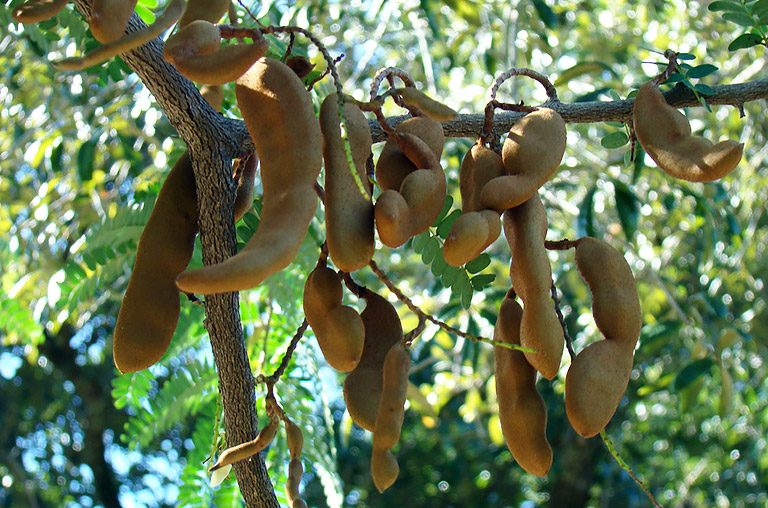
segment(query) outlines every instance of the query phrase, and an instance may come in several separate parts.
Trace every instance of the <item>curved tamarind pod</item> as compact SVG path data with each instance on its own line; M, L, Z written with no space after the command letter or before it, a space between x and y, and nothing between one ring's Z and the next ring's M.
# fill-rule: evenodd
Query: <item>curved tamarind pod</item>
M311 71L315 68L315 64L311 63L311 62L307 57L299 55L295 55L288 58L285 62L297 75L301 79L303 79L310 74Z
M497 239L501 231L501 225L498 213L493 210L485 210L478 212L469 212L462 215L456 220L443 245L443 256L448 264L454 266L460 266L470 261L479 255Z
M267 277L287 266L296 255L317 207L317 199L313 186L321 167L322 159L322 141L319 125L315 116L310 96L299 79L290 68L273 59L260 59L237 81L236 90L237 101L257 152L261 159L261 178L263 189L263 203L261 221L256 231L241 252L221 263L182 273L177 279L177 285L182 291L208 294L242 290L257 286Z
M642 85L635 98L633 113L633 121L636 136L641 146L663 171L676 178L697 182L708 182L716 180L728 174L736 167L742 156L744 144L736 141L727 140L714 144L704 138L692 135L690 124L685 115L667 103L657 84L652 80Z
M123 36L128 22L136 6L137 0L94 0L92 6L92 14L89 23L91 32L96 40L102 43L107 43L112 42Z
M174 24L181 15L185 6L185 0L171 0L162 14L156 18L154 23L140 30L126 34L116 40L102 45L89 53L79 57L65 58L51 63L58 69L68 71L81 70L101 63L119 54L133 49L146 43L159 36Z
M566 412L573 428L584 437L594 436L604 429L613 415L627 386L632 368L634 347L639 337L642 324L642 315L634 277L624 257L610 245L594 238L585 237L576 241L576 264L582 276L589 286L593 296L593 316L599 329L606 339L589 345L575 357L566 376L565 398Z
M287 443L291 459L295 459L300 456L303 448L304 439L302 429L288 418L285 418L284 423L286 429Z
M513 288L524 302L524 308L520 333L520 339L523 346L535 349L536 353L528 352L524 353L528 362L547 379L553 379L556 375L560 365L564 344L564 333L551 301L550 290L552 282L551 269L544 244L548 224L544 207L538 195L534 194L530 199L523 204L504 212L504 231L512 253L510 276Z
M374 207L374 216L380 240L389 247L397 247L403 244L410 238L427 230L438 216L444 203L447 188L445 176L437 158L426 143L416 136L408 133L394 135L402 152L417 169L406 176L401 185L399 191L385 190L378 199Z
M172 63L182 75L195 82L210 85L221 85L238 79L258 60L266 54L269 44L265 38L261 37L252 43L223 46L213 53L201 54L184 53L175 56Z
M223 102L224 96L224 91L222 87L218 85L212 86L204 85L199 89L202 96L209 104L212 108L220 113ZM258 164L258 160L256 157L256 164Z
M390 449L399 441L404 415L404 408L408 383L408 372L410 365L410 357L400 341L391 347L385 358L382 376L382 393L377 412L373 434L373 447L381 449Z
M204 20L212 23L216 23L221 19L224 14L228 12L230 4L230 0L188 0L186 7L179 21L179 27L183 27L197 20Z
M289 506L293 508L297 506L295 501L300 500L300 495L299 488L302 476L304 471L302 461L298 458L290 458L288 470L288 475L285 487L285 491Z
M217 462L208 471L212 472L225 466L250 457L258 453L267 447L273 439L279 426L279 420L275 418L270 420L260 431L255 439L226 449L218 458Z
M234 176L238 184L234 204L234 217L235 221L240 220L253 205L253 192L254 188L256 171L258 167L259 160L255 152L251 152L246 159L237 164L236 174Z
M508 174L500 155L478 142L472 146L463 159L459 173L459 185L463 212L480 211L487 208L481 204L480 196L484 186L493 179Z
M360 362L364 347L365 331L363 320L356 310L351 307L342 305L342 283L337 273L329 267L318 266L309 275L305 284L303 306L306 318L314 332L326 361L335 369L341 372L351 372Z
M394 344L402 341L403 331L397 311L387 300L374 292L368 291L365 297L367 304L361 315L365 328L365 338L362 356L357 366L346 378L343 384L344 399L351 418L360 427L373 432L382 392L384 362L387 354Z
M396 90L402 99L403 103L407 106L416 107L426 115L434 120L442 122L451 120L457 117L458 113L451 108L431 98L422 92L412 87L405 87Z
M501 427L508 448L519 465L526 471L537 476L546 476L552 464L553 454L546 436L547 414L545 403L536 388L536 371L528 362L522 352L496 345L494 351L496 389ZM494 340L516 345L520 345L520 326L523 314L523 310L517 302L508 295L502 302L494 332Z
M216 25L204 20L196 20L180 28L172 35L168 38L163 49L163 58L170 63L175 64L176 60L186 55L201 55L215 52L221 47L221 37L219 29Z
M343 271L350 272L357 270L368 264L374 252L374 223L372 197L372 187L367 177L366 162L371 152L372 140L369 125L364 115L356 105L345 103L344 114L347 125L346 133L350 144L355 170L367 193L367 197L362 195L349 166L338 120L338 99L335 93L325 98L320 109L319 117L323 138L323 154L325 162L325 201L326 239L330 256L334 264Z
M382 190L399 190L405 177L418 168L414 164L402 151L396 138L391 136L385 143L376 164L375 171L376 180ZM394 131L399 134L411 134L418 137L426 143L439 162L442 153L444 141L443 129L440 123L426 116L420 116L407 119L399 124Z
M528 114L512 126L502 148L503 163L510 174L492 179L482 188L480 200L484 208L491 208L500 213L507 209L515 207L526 201L537 192L538 188L548 181L557 170L564 154L566 143L566 129L564 120L557 112L548 108L541 108Z
M67 4L69 0L28 0L16 7L12 11L11 16L14 21L18 23L29 24L36 23L47 20L60 12Z
M379 492L383 492L393 484L399 475L399 466L396 458L389 449L373 449L371 457L371 471L374 483Z
M159 361L167 349L176 328L180 307L179 293L174 283L175 277L185 269L193 253L198 217L195 182L190 155L186 151L177 161L166 177L151 214L138 243L136 259L115 325L113 347L113 357L116 366L121 373L135 372L146 368Z

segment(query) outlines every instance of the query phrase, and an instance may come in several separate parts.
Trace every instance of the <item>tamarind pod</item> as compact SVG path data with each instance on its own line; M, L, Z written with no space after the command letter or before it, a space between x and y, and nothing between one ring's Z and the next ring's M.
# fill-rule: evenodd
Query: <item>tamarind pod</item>
M453 225L443 245L443 256L448 264L454 266L460 266L470 261L479 255L498 238L501 231L501 226L499 216L494 210L485 210L481 211L465 213L458 218Z
M380 449L374 448L371 457L371 471L375 486L382 493L394 483L399 474L399 466L397 460L389 449Z
M520 332L521 344L526 347L533 348L536 352L526 352L525 356L528 362L547 379L553 379L556 375L560 365L564 344L564 333L551 300L551 268L544 244L548 224L544 207L538 195L534 194L530 199L523 204L504 212L504 231L512 253L510 276L513 287L524 303L524 309Z
M500 155L478 142L472 146L463 159L459 173L459 186L463 212L481 211L486 208L481 205L480 196L483 186L494 178L508 174Z
M128 22L131 15L134 11L137 0L94 0L92 6L91 17L89 21L90 30L96 40L102 43L108 43L118 39L123 36Z
M407 158L398 145L397 136L390 136L385 143L377 161L375 169L376 180L382 190L399 190L405 177L418 168ZM425 142L438 161L442 154L444 139L443 129L440 123L426 116L409 118L396 126L395 132L399 134L411 134L418 137Z
M320 109L319 117L323 138L323 155L325 163L325 203L326 239L330 256L334 264L343 271L350 272L357 270L368 264L374 252L374 222L372 197L372 187L367 177L366 162L371 152L372 140L369 125L364 115L357 106L345 102L344 113L347 126L346 132L350 145L354 167L367 193L367 197L362 195L349 166L339 124L337 95L334 93L325 98Z
M442 209L447 189L445 176L437 158L427 144L418 137L409 133L404 133L393 136L402 152L417 169L404 178L399 191L385 190L374 205L374 217L381 242L391 247L397 247L403 244L410 238L427 230L437 217Z
M186 7L179 21L179 27L183 27L197 20L204 20L212 23L216 23L228 12L230 4L230 0L188 0Z
M295 499L292 503L290 508L307 508L307 504L306 503L303 499L299 498L300 499Z
M348 372L354 369L360 361L364 345L365 330L363 322L356 310L348 306L342 306L342 283L337 273L328 267L318 266L309 275L305 284L303 306L306 318L314 332L326 361L335 369L341 372Z
M134 267L120 308L114 330L113 357L116 366L121 373L135 372L146 368L159 361L167 349L176 328L180 307L179 293L174 283L175 277L185 269L193 253L198 217L195 182L191 161L188 152L184 152L169 172L162 186L149 219L139 240Z
M119 54L133 49L146 43L159 36L174 24L184 10L186 0L171 0L162 14L156 18L154 23L142 29L124 35L118 39L102 45L89 53L79 57L66 58L51 62L55 67L61 70L70 71L81 70L101 63Z
M500 346L494 346L494 353L496 389L501 427L508 448L519 465L529 473L538 476L546 476L551 466L554 455L546 437L547 413L545 403L536 388L536 371L528 362L522 352ZM494 332L494 340L516 345L520 345L520 328L523 310L517 302L508 295L502 302Z
M246 159L239 164L238 173L235 177L238 184L234 204L234 217L235 221L240 220L253 205L253 193L255 181L255 175L259 164L259 160L255 152L252 152Z
M381 449L390 449L399 441L404 415L404 408L408 383L408 372L410 365L410 356L399 341L391 347L385 358L382 374L382 393L378 408L373 431L373 447Z
M300 79L303 79L311 73L315 66L307 57L299 55L295 55L290 57L285 61L286 65L290 67L296 74Z
M512 126L502 148L502 161L509 174L495 178L483 186L480 197L483 208L491 208L500 213L507 209L515 207L530 199L544 183L548 181L557 170L564 154L566 143L566 129L564 120L557 112L548 108L541 108L528 114Z
M284 423L286 430L287 444L291 459L297 459L301 454L303 447L304 439L302 429L287 417L284 421Z
M225 466L250 457L258 453L267 447L273 439L279 426L279 419L270 419L268 423L261 429L256 438L250 441L228 448L220 454L217 461L209 470L210 473Z
M259 227L240 253L221 263L182 273L177 279L177 285L182 291L208 294L242 290L257 286L268 276L286 267L296 255L317 207L317 198L313 186L321 167L322 159L322 138L310 97L303 84L291 69L277 60L261 58L237 81L236 90L237 101L257 152L261 159L261 178L263 189L262 215Z
M628 348L633 349L639 337L642 326L642 312L635 281L631 269L622 254L608 243L592 237L585 237L576 240L575 255L576 266L589 287L592 294L593 317L598 328L607 339L620 342Z
M302 461L298 458L290 458L288 469L288 475L285 487L286 496L291 507L293 507L296 500L300 500L300 495L299 488L302 476L304 471Z
M382 392L384 362L387 354L393 345L403 340L403 331L397 311L387 300L374 292L368 291L365 297L367 305L361 315L365 329L365 338L362 356L356 368L348 374L343 384L343 395L350 417L360 427L373 432Z
M567 415L574 429L584 437L590 437L598 433L608 424L616 409L627 386L633 363L633 352L642 327L642 314L634 278L630 268L622 254L605 242L587 236L576 241L576 266L589 287L593 297L592 306L596 325L606 339L589 345L575 357L566 376L565 402Z
M169 37L164 46L163 51L163 58L170 63L175 64L177 59L182 58L186 55L201 55L215 52L221 47L221 37L219 29L216 25L204 20L196 20L178 29L174 34Z
M66 6L69 0L28 0L23 3L12 10L11 15L12 19L17 23L30 24L44 21L56 15Z
M266 54L269 44L265 38L261 37L252 43L244 44L236 44L223 46L213 53L201 54L194 54L188 53L176 55L171 63L175 66L180 73L192 81L209 85L220 85L236 80L246 72L255 62Z
M401 96L403 103L407 106L416 107L426 115L434 120L442 122L451 120L457 117L458 113L451 108L431 98L422 92L412 87L406 87L395 90Z
M210 482L210 487L215 487L221 484L224 480L229 474L232 467L230 463L230 465L225 466L212 472Z
M224 91L222 87L218 85L213 86L203 85L200 89L200 93L213 109L220 112L223 103L224 95ZM256 163L258 166L258 159L256 158ZM253 157L257 157L254 153Z
M633 121L636 136L642 147L663 171L676 178L697 182L708 182L716 180L728 174L736 167L742 156L744 144L736 141L727 140L714 144L704 138L691 135L691 127L685 115L667 103L657 84L650 80L641 86L636 96L633 111Z

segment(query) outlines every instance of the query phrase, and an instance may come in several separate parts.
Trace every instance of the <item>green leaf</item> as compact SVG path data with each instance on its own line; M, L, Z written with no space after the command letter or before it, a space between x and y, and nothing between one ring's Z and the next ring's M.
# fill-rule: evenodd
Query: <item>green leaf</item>
M689 53L681 53L677 54L677 59L680 60L693 60L697 57L693 54Z
M631 240L637 229L640 207L639 202L634 193L631 189L621 182L614 180L615 197L618 215L627 239Z
M619 131L608 134L601 139L601 144L604 148L611 149L619 148L623 146L629 142L629 139L625 132Z
M607 71L611 73L613 77L618 77L615 71L608 65L602 62L593 61L591 62L580 62L561 73L555 81L554 86L559 86L566 83L571 80L588 73Z
M687 74L689 78L702 78L715 72L719 69L717 66L710 64L702 64L691 69Z
M452 286L461 271L458 267L448 265L443 272L440 279L443 286L447 288Z
M551 29L557 26L558 22L558 19L553 10L542 0L533 0L533 4L536 11L540 18L547 28Z
M595 237L594 220L594 195L597 189L596 185L593 184L579 207L579 213L577 220L576 230L579 237L588 236Z
M467 271L471 274L477 273L481 271L490 265L491 260L490 256L486 253L482 253L474 259L466 263L465 267Z
M752 11L754 14L758 14L758 15L764 12L768 12L768 0L758 0L752 7Z
M419 253L423 251L427 244L430 238L430 232L425 232L413 237L411 245L414 252Z
M440 244L438 240L434 237L430 237L422 253L422 259L423 263L427 265L431 264L435 257L440 251Z
M440 277L444 271L448 266L448 265L443 256L440 249L437 254L434 258L431 265L430 269L432 273L435 277Z
M582 95L574 99L574 102L588 102L595 101L602 95L612 90L608 87L604 87Z
M260 220L259 218L254 212L250 211L243 216L243 220L246 226L253 231L257 230Z
M460 210L454 210L441 222L437 228L437 235L444 239L448 236L453 225L456 221L462 214Z
M496 275L494 274L481 274L475 276L470 279L471 284L473 289L477 291L482 291L486 287L490 285L495 279Z
M674 385L675 389L679 391L688 386L702 376L709 373L714 365L714 361L709 357L705 357L694 361L685 366L678 374L675 379Z
M728 51L734 51L751 47L758 45L762 40L761 36L751 33L745 33L736 38L728 47Z
M432 225L432 227L436 227L442 222L443 218L447 215L451 208L453 204L453 199L451 195L447 195L442 209L440 213Z
M247 244L248 241L255 232L246 226L240 226L236 228L237 239Z
M738 25L749 27L753 27L755 24L755 20L749 15L745 13L729 12L725 12L722 16L725 20L730 21Z
M712 88L707 85L700 83L696 85L695 85L694 89L699 93L703 95L711 95L715 94L715 92Z
M744 12L746 11L745 7L741 3L732 1L724 0L719 0L713 2L709 4L708 9L713 12Z
M636 183L642 171L645 167L645 156L646 154L638 142L635 146L635 151L633 164L633 168L632 183Z
M50 159L51 168L54 173L60 173L62 170L62 164L64 143L65 142L61 141L52 149Z
M76 159L76 163L78 174L78 176L83 183L91 180L94 169L94 156L96 144L96 140L91 139L83 143L79 149Z
M143 5L137 3L135 10L141 19L148 25L152 24L155 20L155 15L153 12Z

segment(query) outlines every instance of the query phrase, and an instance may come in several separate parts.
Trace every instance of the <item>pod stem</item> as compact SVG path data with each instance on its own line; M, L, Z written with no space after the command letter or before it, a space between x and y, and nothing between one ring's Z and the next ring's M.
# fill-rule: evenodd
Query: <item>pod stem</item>
M551 294L554 304L555 311L561 326L563 330L566 347L572 362L576 356L572 344L572 338L570 337L564 317L560 307L560 302L554 280L553 281L551 287Z
M630 466L625 462L616 449L604 430L600 431L600 437L606 446L609 452L613 457L621 468L624 469L649 498L653 505L659 508L663 508L655 499L651 492L646 487L642 481L634 474Z
M558 103L559 101L555 87L545 75L528 68L512 68L497 76L489 90L489 100L493 102L496 98L496 94L500 86L509 78L513 76L525 76L537 81L543 86L548 97L548 102Z
M526 106L521 102L518 104L505 103L492 99L486 104L484 111L484 125L477 142L481 144L485 144L489 143L493 133L494 117L495 109L500 109L508 111L529 113L537 110L538 108L530 106Z
M263 383L267 385L268 395L272 392L273 387L280 378L286 369L293 353L308 327L308 323L306 319L304 319L292 339L278 367L271 375L267 376L259 375L256 380L259 383Z
M433 323L447 332L470 340L474 342L482 342L524 352L536 353L535 349L507 343L470 334L451 326L444 322L423 311L410 300L389 278L381 269L373 259L369 263L370 268L379 279L391 292L415 314L420 318Z

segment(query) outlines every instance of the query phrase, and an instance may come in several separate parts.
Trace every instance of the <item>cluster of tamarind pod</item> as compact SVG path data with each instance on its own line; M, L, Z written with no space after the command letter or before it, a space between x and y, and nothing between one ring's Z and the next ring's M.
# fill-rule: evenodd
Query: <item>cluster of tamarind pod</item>
M90 19L92 35L104 45L85 56L60 60L55 64L64 69L81 69L145 43L177 23L178 28L165 44L163 57L191 80L203 85L202 96L218 111L223 100L221 85L234 80L237 103L256 151L232 164L237 191L233 205L236 221L251 207L257 168L263 190L261 218L255 233L239 253L220 263L186 271L199 227L196 188L190 155L185 152L169 171L137 248L136 262L115 325L113 354L117 369L132 373L155 364L165 353L175 330L180 308L179 292L209 294L252 289L293 261L316 211L319 195L324 203L327 252L306 279L302 306L328 365L347 374L342 390L351 419L373 434L372 477L380 492L393 484L400 470L391 450L399 439L403 419L410 358L397 310L383 297L363 287L354 292L367 303L362 313L342 302L345 276L370 264L377 239L393 249L428 229L441 212L448 188L440 161L445 137L441 123L455 118L457 112L421 93L400 74L406 86L376 96L383 77L375 78L369 103L338 94L326 96L316 117L312 99L301 79L307 68L264 57L270 44L259 29L232 35L252 42L221 46L222 28L216 24L231 7L230 0L172 0L153 25L124 35L137 0L94 0ZM551 297L552 273L546 245L547 215L537 190L556 174L566 148L566 123L554 108L507 105L495 101L495 90L512 72L495 83L483 132L462 160L458 178L463 214L455 221L442 247L445 262L458 267L477 257L504 232L511 251L510 278L512 286L500 306L494 331L496 388L502 432L514 458L529 474L546 475L554 458L546 436L547 410L536 388L537 374L550 380L558 376L565 344L564 328ZM593 318L605 339L591 344L574 356L565 378L565 408L572 427L585 438L599 434L611 419L628 384L643 318L634 277L622 254L602 240L587 237L562 244L575 250L575 265L591 291ZM692 134L687 118L666 102L659 87L677 65L671 53L668 69L642 86L634 101L633 126L638 142L664 172L689 181L712 181L729 173L740 161L744 144L729 140L715 144ZM253 456L271 443L282 419L286 427L290 457L287 496L292 508L306 506L297 489L304 470L300 460L303 436L275 403L268 407L270 421L253 441L228 448L211 468L219 482L234 462ZM52 17L66 5L67 0L28 0L11 13L17 22L32 23ZM511 127L499 152L488 146L495 107L527 113ZM373 139L364 111L374 111L387 137L372 175L367 171ZM410 110L411 117L392 128L380 112L385 96ZM324 167L324 188L319 192L317 180ZM374 182L381 191L374 203Z

